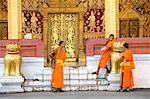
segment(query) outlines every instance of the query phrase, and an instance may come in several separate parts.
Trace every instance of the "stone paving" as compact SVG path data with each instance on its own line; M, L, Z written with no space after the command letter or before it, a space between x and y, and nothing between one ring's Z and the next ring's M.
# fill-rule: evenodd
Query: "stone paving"
M150 89L135 89L134 91L128 92L117 92L101 91L74 91L58 93L48 92L34 92L18 93L4 94L0 94L0 99L60 99L58 98L65 99L71 99L69 98L74 99L111 99L109 98L114 99L122 98L125 99L150 99Z

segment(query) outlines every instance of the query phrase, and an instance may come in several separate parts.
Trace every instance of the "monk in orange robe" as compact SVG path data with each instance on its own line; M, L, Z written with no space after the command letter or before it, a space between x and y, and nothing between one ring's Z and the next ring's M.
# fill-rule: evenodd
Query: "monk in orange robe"
M126 90L127 91L133 90L132 89L134 85L133 78L132 69L136 68L135 67L133 60L132 52L131 51L128 47L129 47L128 44L129 43L125 43L123 46L125 47L125 51L122 53L123 61L120 65L121 67L120 74L121 72L120 79L120 83L121 87L122 91L121 89L122 92Z
M114 39L114 35L112 34L110 35L108 40L104 46L101 57L101 59L100 59L98 67L97 72L93 72L92 74L96 74L94 73L98 74L101 67L102 68L106 68L108 73L108 71L109 71L107 67L107 63L109 60L111 55L112 49L112 47L113 43L117 40Z
M63 76L63 68L64 62L66 59L66 54L64 48L65 45L63 41L60 41L59 46L56 50L56 53L54 57L55 57L55 62L53 67L52 82L52 88L54 88L54 90L52 91L57 92L63 92L62 88L64 87L63 79L64 81Z

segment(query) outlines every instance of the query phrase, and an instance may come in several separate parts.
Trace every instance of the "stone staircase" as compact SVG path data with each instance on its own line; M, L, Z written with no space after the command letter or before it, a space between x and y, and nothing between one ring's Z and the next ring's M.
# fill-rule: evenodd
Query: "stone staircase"
M88 73L87 68L88 67L80 67L76 68L70 67L64 67L64 85L65 85L63 89L65 91L83 91L100 90L107 90L109 83L106 79L97 79L97 75L96 74L92 74ZM32 76L34 76L34 79L26 79L22 86L24 87L25 91L51 91L51 81L52 69L50 68L44 68L42 74L37 74Z

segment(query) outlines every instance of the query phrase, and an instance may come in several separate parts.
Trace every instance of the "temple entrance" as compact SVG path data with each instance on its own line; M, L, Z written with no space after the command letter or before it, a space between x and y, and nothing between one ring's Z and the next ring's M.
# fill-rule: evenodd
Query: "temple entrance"
M51 66L51 59L49 55L49 53L53 50L58 47L59 40L60 41L62 40L66 42L65 48L67 55L67 59L65 63L65 66L75 66L73 67L81 66L85 66L86 62L86 60L83 41L84 37L83 30L84 22L83 18L84 14L83 13L83 9L77 8L44 8L43 11L44 17L43 28L44 38L43 36L44 44L44 66Z
M53 14L49 14L48 17L48 35L50 39L48 39L48 43L50 44L47 44L52 46L49 46L49 52L57 48L60 41L65 41L65 48L67 55L66 65L74 64L75 65L78 61L78 43L79 39L78 37L79 33L78 24L79 26L78 21L78 14L71 13L67 14L60 13L57 13Z

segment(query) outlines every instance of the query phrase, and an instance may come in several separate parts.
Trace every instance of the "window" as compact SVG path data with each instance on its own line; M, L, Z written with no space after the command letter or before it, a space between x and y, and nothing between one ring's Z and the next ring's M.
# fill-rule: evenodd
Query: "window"
M120 20L120 35L118 36L123 37L139 37L139 23L138 19L124 19Z

